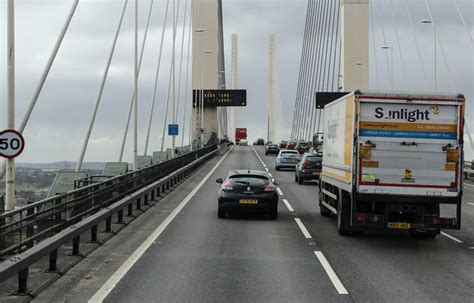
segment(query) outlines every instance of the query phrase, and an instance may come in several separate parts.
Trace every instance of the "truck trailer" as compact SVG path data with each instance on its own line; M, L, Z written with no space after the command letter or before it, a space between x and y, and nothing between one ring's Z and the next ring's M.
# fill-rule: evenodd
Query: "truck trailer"
M247 138L247 128L236 128L235 130L235 134L236 144L239 144L240 140L246 140Z
M337 231L342 235L374 230L407 230L415 236L433 238L440 233L440 229L460 229L461 221L461 204L463 189L463 119L465 99L463 95L453 95L354 91L324 106L324 134L322 170L319 187L319 207L322 216L337 215ZM452 206L451 216L441 216L440 207L444 203Z

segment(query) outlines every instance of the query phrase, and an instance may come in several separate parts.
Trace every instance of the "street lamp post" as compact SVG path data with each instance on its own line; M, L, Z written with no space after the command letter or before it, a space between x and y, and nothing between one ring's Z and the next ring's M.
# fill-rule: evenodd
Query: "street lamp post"
M390 50L390 66L391 64L390 69L391 86L391 90L394 90L394 73L393 56L393 48L390 46L382 46L382 49L386 50Z
M424 24L432 24L433 28L434 49L434 90L436 93L437 89L437 39L436 22L433 20L422 20L421 22Z
M203 76L204 78L203 71L203 66L204 66L203 62L204 58L203 45L203 39L202 34L204 33L204 29L200 28L199 28L194 31L197 33L201 33L201 37L200 41L199 52L201 55L201 62L200 66L201 72L200 90L201 88L200 98L198 98L202 101L195 107L195 116L198 120L199 130L198 136L201 141L202 141L202 128L201 113L201 109L203 101ZM199 112L198 110L199 107Z

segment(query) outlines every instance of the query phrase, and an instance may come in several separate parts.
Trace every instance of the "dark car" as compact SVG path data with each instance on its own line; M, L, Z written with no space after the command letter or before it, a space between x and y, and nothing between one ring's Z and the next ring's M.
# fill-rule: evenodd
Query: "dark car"
M258 140L257 138L256 145L265 145L265 143L264 139L260 138Z
M284 140L280 142L279 147L282 148L286 148L286 146L288 142L289 141L284 141Z
M269 144L271 145L266 145L265 148L265 155L274 154L278 154L280 150L279 149L278 145L274 144Z
M295 149L296 145L296 142L294 141L289 141L286 146L286 149L292 150Z
M217 183L222 184L218 194L218 218L224 218L226 213L237 209L260 210L270 215L271 219L277 219L278 213L277 207L278 205L278 196L276 192L276 185L280 183L277 181L272 181L268 173L264 171L254 170L231 170L225 179L216 179Z
M271 141L267 141L265 144L266 146L271 145L274 143Z
M298 182L298 184L304 184L304 181L309 180L318 180L322 169L322 154L305 153L302 158L299 164L296 168L295 175L295 182Z
M307 142L300 142L296 144L295 149L301 154L303 154L309 151L310 149L310 144Z

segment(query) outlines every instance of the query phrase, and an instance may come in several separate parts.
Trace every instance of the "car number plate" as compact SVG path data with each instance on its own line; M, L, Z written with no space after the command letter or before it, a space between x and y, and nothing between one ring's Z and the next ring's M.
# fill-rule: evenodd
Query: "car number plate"
M319 172L313 172L313 175L319 175Z
M398 229L409 229L411 228L411 224L410 223L394 222L389 222L388 225L389 228Z
M258 204L258 200L254 199L241 199L240 202L240 204Z

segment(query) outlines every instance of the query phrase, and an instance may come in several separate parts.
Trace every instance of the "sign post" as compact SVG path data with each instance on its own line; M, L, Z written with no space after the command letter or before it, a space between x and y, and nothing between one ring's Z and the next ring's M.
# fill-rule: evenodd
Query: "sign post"
M179 132L179 125L177 124L168 124L168 135L173 137L173 142L174 142L175 137L178 136ZM173 143L172 157L176 156L175 155L175 147Z
M7 158L6 187L6 197L5 210L10 210L14 209L14 192L15 178L14 159L21 154L23 150L25 145L23 136L15 130L11 129L7 129L0 132L0 157ZM7 164L11 163L11 165Z

